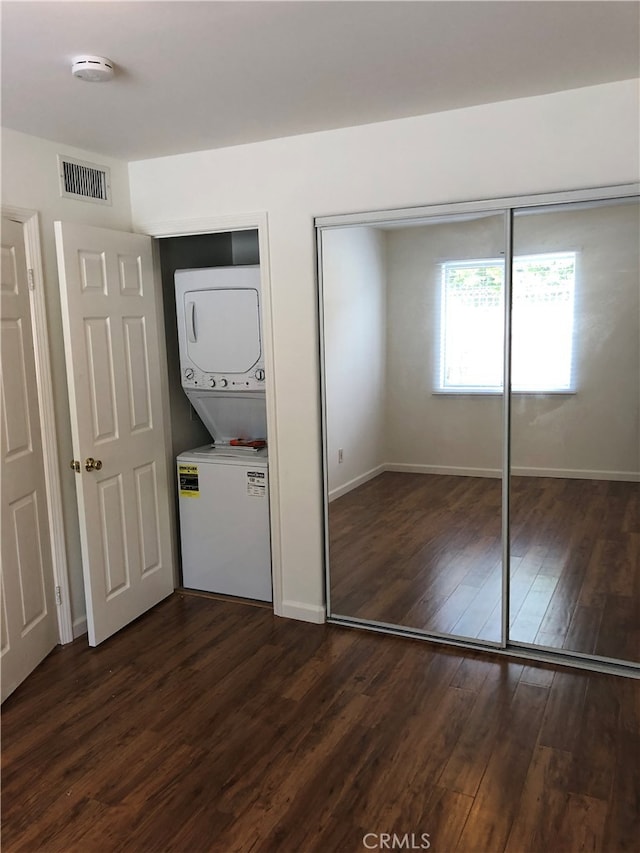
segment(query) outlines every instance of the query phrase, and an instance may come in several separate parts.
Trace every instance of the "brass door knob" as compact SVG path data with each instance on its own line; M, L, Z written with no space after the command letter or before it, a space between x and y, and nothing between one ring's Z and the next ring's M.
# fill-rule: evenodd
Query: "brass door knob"
M70 468L77 473L79 473L81 468L80 462L72 459L70 462Z
M94 470L99 470L102 468L102 464L101 460L96 460L90 457L85 460L85 470L88 472Z

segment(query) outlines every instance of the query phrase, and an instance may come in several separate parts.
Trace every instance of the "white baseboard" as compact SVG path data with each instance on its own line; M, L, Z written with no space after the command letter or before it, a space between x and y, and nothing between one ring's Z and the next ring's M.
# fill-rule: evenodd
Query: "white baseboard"
M86 616L73 620L72 631L73 629L73 639L76 639L81 636L87 633L87 621Z
M323 606L317 606L311 605L301 602L284 600L282 603L280 615L281 617L319 624L326 622L326 608Z
M640 473L636 472L621 472L598 470L564 469L550 469L527 467L514 467L512 469L512 474L520 476L560 478L567 479L588 479L610 481L640 482Z
M336 488L330 491L328 495L328 501L331 502L379 475L389 468L384 464L381 464L359 476Z
M588 479L608 481L640 482L640 474L635 472L571 469L562 469L514 466L511 473L517 476L558 478L567 479ZM456 466L421 465L405 463L388 463L381 467L382 470L400 472L477 477L501 478L501 469L454 467Z
M501 478L501 469L448 466L402 463L386 463L382 468L387 471L413 473L479 477L492 478Z

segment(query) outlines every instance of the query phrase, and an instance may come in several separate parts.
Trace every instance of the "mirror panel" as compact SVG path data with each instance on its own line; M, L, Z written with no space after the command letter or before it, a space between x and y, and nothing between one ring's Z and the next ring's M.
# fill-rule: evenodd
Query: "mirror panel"
M600 657L640 662L640 415L640 333L639 211L637 199L516 212L513 229L512 365L510 531L510 641Z
M460 215L426 222L324 228L320 231L324 362L325 458L328 498L328 594L330 615L494 644L501 643L502 583L501 550L504 276L504 213Z

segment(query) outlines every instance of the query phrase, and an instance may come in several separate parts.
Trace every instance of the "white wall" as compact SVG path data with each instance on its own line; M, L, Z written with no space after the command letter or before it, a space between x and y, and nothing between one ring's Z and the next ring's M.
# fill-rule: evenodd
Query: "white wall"
M331 500L373 476L384 462L386 345L386 270L383 232L369 227L326 230L322 238L326 394L328 491ZM338 462L338 448L343 449L343 463Z
M387 231L388 323L388 377L386 462L393 466L429 466L476 471L500 471L502 463L502 399L498 396L434 395L433 391L438 362L441 261L500 256L504 251L504 217L499 214L472 220Z
M604 206L516 216L514 224L514 249L516 256L545 252L576 251L577 257L574 341L575 395L514 395L512 407L512 465L530 473L552 471L572 476L621 476L639 473L640 361L638 323L640 317L638 267L640 232L638 204L615 204ZM433 395L440 312L441 261L499 256L504 250L504 227L501 215L471 221L402 228L387 232L388 318L388 441L385 461L394 465L501 470L502 402L500 396Z
M574 317L574 368L576 376L576 393L568 396L515 395L512 407L512 463L515 469L565 471L574 476L625 478L640 473L640 282L638 277L640 246L640 221L638 204L603 206L582 210L517 216L514 225L514 253L523 255L545 251L576 251L576 271Z
M63 506L70 578L72 616L76 625L82 626L85 613L85 607L74 474L67 465L73 454L69 416L64 350L53 224L57 219L94 225L130 230L131 222L128 172L126 163L2 128L2 204L38 211L40 217L41 235L52 368L52 374L62 486ZM107 206L59 197L57 154L62 154L109 167L111 172L112 206Z
M277 434L269 436L278 442L283 586L284 600L319 607L323 600L322 510L317 313L313 217L317 215L465 200L629 182L640 178L638 81L626 81L550 95L505 102L432 115L130 164L133 222L142 231L146 223L268 211L272 296Z

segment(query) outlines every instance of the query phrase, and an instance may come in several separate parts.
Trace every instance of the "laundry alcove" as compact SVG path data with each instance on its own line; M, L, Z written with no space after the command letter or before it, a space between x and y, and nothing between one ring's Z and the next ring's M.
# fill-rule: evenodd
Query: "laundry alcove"
M257 229L240 230L190 234L158 238L157 243L162 284L162 291L169 383L169 400L172 440L172 455L174 459L188 450L211 444L211 436L208 430L192 407L183 390L181 378L176 311L176 293L175 276L176 270L253 265L259 264L259 241ZM179 518L179 499L177 489L174 493L175 517ZM181 563L184 556L181 549Z

